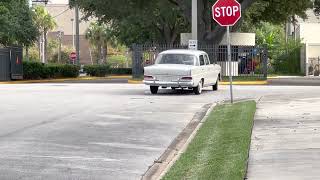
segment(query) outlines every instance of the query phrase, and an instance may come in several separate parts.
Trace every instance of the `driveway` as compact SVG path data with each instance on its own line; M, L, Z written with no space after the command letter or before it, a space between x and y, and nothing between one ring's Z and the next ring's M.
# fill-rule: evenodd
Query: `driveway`
M276 95L268 95L263 97L258 104L258 108L255 119L255 123L253 131L248 170L247 179L252 180L309 180L320 179L320 107L320 89L315 87L300 87L300 91L295 93L284 93ZM299 89L293 86L292 89Z
M143 85L117 84L22 84L18 85L0 85L0 165L0 179L104 179L139 179L148 168L165 150L173 140L204 105L229 99L228 86L222 86L220 91L214 92L209 89L205 90L201 96L196 96L191 93L167 90L160 90L160 95L151 95L147 87ZM271 95L304 93L308 95L319 88L313 87L308 88L296 87L256 86L235 86L235 96L237 100L251 98L258 99L263 95Z

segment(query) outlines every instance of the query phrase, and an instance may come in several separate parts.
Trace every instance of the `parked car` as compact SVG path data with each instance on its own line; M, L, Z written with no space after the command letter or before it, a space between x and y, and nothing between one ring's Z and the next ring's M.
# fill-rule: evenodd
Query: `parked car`
M207 53L202 51L190 50L169 50L163 52L159 54L156 60L154 65L148 66L144 68L144 84L149 85L152 94L157 94L159 87L166 88L170 87L173 89L180 88L185 89L189 89L193 90L196 95L201 94L203 87L212 86L214 91L218 90L218 83L220 79L221 75L221 67L217 64L211 64Z

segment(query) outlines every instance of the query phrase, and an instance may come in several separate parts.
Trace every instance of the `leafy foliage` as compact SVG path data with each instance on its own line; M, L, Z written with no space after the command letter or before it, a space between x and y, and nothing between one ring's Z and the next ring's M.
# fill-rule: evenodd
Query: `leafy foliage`
M191 10L190 0L110 0L106 1L96 0L70 0L72 6L77 1L82 10L86 13L88 17L92 15L98 17L100 21L107 22L112 22L112 29L114 34L119 38L121 42L130 45L134 43L156 42L161 43L174 43L179 41L179 34L185 32L190 32ZM251 12L244 16L244 20L253 24L263 21L279 24L284 23L290 16L297 15L304 18L306 17L305 10L312 7L312 0L238 0L242 5L244 12ZM211 18L211 7L217 0L198 0L198 3L199 35L200 40L207 40L212 41L221 39L221 35L225 32L224 28L217 25ZM238 25L233 28L237 31Z
M110 66L105 64L100 64L102 65L85 65L83 69L87 74L91 76L104 77L110 72Z
M320 0L315 0L314 3L314 11L316 15L316 16L320 16Z
M256 33L256 41L258 45L262 45L267 46L269 53L269 73L273 73L296 74L300 74L300 52L301 44L299 40L294 40L293 38L289 38L287 43L285 37L285 33L281 25L274 25L270 23L262 22L257 26L255 31Z
M32 44L36 39L38 35L38 32L32 20L32 12L29 8L27 4L26 0L1 0L0 5L0 44L7 46L14 45L23 45L28 46Z
M38 79L57 78L71 78L78 77L79 75L79 67L74 65L70 65L64 64L66 65L50 64L43 64L39 62L31 61L24 61L23 63L24 79Z

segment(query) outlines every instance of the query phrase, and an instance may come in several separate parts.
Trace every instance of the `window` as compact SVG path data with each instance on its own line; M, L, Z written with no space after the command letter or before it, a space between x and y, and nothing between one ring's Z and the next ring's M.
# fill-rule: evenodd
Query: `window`
M203 55L201 55L199 56L200 66L204 66L205 65L205 61Z
M194 65L195 63L194 64L196 57L194 55L178 54L162 54L157 57L156 64L179 64L190 65Z
M210 65L210 63L209 59L207 55L204 55L206 65Z

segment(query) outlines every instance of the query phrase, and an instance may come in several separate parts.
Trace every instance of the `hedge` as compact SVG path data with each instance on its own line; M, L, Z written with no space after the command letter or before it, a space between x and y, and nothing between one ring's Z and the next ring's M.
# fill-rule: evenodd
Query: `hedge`
M83 69L88 75L92 76L105 77L105 76L110 74L115 75L128 75L132 74L132 69L130 68L111 68L110 65L109 65L103 64L105 65L85 65Z
M61 64L43 64L39 62L31 61L24 61L23 64L24 79L38 79L57 78L71 78L78 77L79 75L79 67L75 65Z

